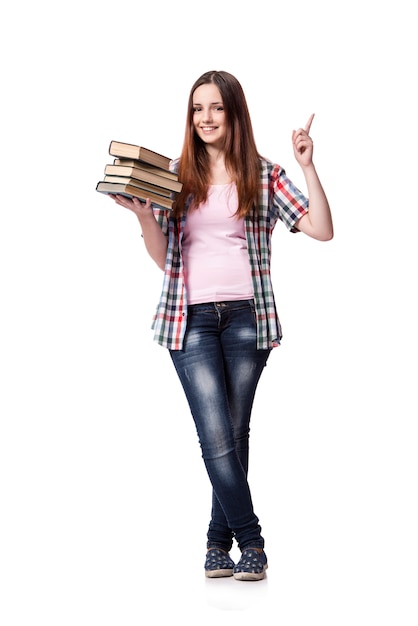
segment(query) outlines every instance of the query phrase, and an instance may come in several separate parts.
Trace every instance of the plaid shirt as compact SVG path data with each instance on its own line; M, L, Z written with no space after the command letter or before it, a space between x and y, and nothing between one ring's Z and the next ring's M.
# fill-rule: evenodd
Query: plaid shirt
M244 220L247 243L252 275L257 325L257 349L266 349L278 344L282 336L280 321L277 313L270 273L271 236L277 220L281 220L291 232L298 232L294 225L308 210L308 200L290 181L281 167L265 159L261 159L260 181L261 191L258 210ZM181 244L187 212L179 219L174 219L168 211L154 208L155 216L163 231L168 237L168 245L161 296L152 324L154 331L154 340L164 347L175 350L181 350L187 323L187 304L181 248ZM173 171L177 171L178 159L170 164Z

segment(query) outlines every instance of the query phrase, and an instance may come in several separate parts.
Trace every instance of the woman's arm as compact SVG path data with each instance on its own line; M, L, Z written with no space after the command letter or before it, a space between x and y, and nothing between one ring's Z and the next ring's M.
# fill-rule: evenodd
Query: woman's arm
M135 198L131 199L125 196L119 195L111 195L112 199L118 204L132 211L137 217L141 226L145 246L149 255L153 259L160 269L164 270L167 250L168 241L154 215L151 204L149 199L144 203Z
M333 238L333 225L331 213L327 198L317 173L312 159L313 153L313 143L309 133L310 128L313 120L314 115L313 113L304 129L301 128L297 131L293 131L292 138L295 157L301 167L304 174L308 190L309 206L309 212L300 219L295 226L297 229L315 239L323 241L329 240Z

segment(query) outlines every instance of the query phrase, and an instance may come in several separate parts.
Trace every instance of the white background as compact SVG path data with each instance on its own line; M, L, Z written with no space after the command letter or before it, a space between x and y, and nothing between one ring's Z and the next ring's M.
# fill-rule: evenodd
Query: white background
M303 2L210 3L174 2L75 2L64 4L45 1L8 5L2 16L1 177L1 314L0 553L2 626L30 625L124 626L170 622L227 624L236 619L261 619L286 626L417 625L417 504L416 299L416 68L417 50L412 1ZM197 77L211 68L235 73L246 93L260 153L279 163L304 191L304 180L292 154L290 134L314 113L315 162L333 209L336 238L324 244L290 234L279 224L273 240L273 277L284 334L283 346L274 351L259 387L252 420L250 481L270 564L265 582L206 581L202 572L211 494L190 415L166 351L153 342L150 327L163 276L146 255L136 218L94 190L109 159L108 148L111 139L141 144L174 158L182 145L189 89Z

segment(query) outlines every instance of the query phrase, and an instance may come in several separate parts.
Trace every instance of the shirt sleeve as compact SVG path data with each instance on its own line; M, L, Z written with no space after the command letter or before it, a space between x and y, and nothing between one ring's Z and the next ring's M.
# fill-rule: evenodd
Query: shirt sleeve
M299 232L295 225L299 219L309 211L309 203L308 199L292 182L287 176L285 171L282 167L275 165L271 173L271 187L272 197L273 215L275 219L280 219L291 232Z
M153 210L155 218L160 226L160 227L162 231L165 236L168 236L168 231L169 211L153 207Z

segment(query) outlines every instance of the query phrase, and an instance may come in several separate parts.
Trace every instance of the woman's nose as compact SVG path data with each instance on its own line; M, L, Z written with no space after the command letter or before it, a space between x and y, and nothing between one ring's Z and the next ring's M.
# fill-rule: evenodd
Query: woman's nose
M203 116L203 120L206 124L207 123L212 121L212 114L210 109L205 111L204 110Z

